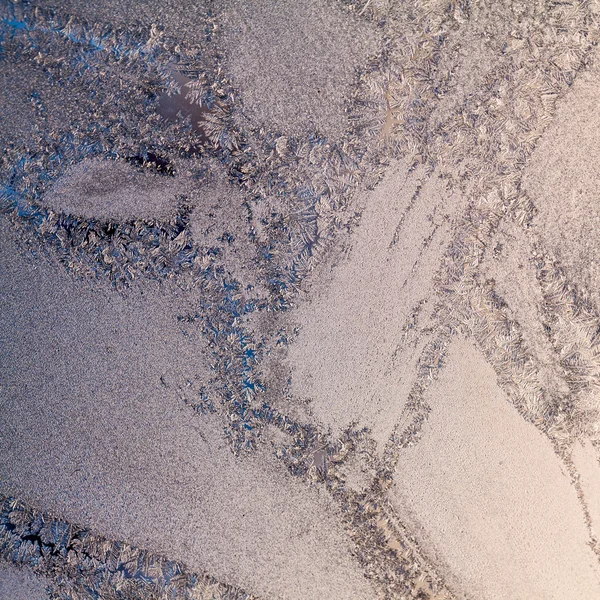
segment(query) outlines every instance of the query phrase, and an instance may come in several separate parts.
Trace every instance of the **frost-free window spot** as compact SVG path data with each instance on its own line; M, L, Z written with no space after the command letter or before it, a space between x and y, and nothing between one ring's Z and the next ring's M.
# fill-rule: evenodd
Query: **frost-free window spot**
M205 129L205 125L207 117L212 111L207 105L201 105L191 100L187 92L186 85L192 82L190 78L174 70L172 70L172 76L182 90L179 94L169 95L166 91L160 96L157 111L161 116L167 120L175 122L180 114L185 118L190 117L193 129L199 136L202 144L210 141Z

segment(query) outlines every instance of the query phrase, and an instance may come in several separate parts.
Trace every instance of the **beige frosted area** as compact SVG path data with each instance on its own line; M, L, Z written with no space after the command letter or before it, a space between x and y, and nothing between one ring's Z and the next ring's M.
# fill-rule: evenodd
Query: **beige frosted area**
M20 569L11 564L0 561L0 600L47 600L49 597L45 589L49 582L45 578L41 577L26 569Z
M584 442L577 442L573 448L572 459L575 467L579 473L584 502L585 502L591 521L591 525L596 537L600 536L600 464L599 460L600 454L589 441Z
M556 116L535 150L524 173L523 188L530 196L538 212L533 224L545 245L555 253L575 281L586 286L597 302L600 298L598 291L600 283L600 205L598 191L600 187L600 96L598 92L600 84L600 70L597 65L586 72L579 74L572 88L559 104Z
M600 568L597 558L589 547L584 517L575 489L549 441L532 425L523 420L497 385L494 371L469 341L457 339L452 342L446 366L426 397L432 409L421 439L416 445L401 452L391 499L404 521L413 523L416 535L428 552L438 560L461 597L494 600L587 600L600 596Z
M292 391L296 396L310 400L314 416L337 433L355 421L370 428L382 448L391 433L414 383L419 356L427 339L421 323L432 303L433 278L449 239L449 213L456 211L461 198L446 193L443 182L435 177L428 177L419 169L411 172L404 164L399 164L373 192L368 194L358 230L353 235L353 245L347 257L340 261L330 276L311 289L313 299L304 301L292 316L300 325L299 335L289 349L289 360L292 370Z
M93 158L86 159L70 168L54 185L43 198L44 205L52 210L91 219L150 219L170 216L176 212L179 195L183 193L184 187L180 180L171 177L143 171L124 161Z
M62 268L40 259L25 259L14 249L9 231L3 226L0 250L0 334L3 349L0 376L0 487L2 491L107 536L159 552L265 598L321 599L325 597L370 599L373 595L357 564L350 557L348 543L329 497L287 474L281 464L266 451L240 460L234 457L223 438L219 419L195 415L180 396L186 392L192 400L210 376L201 336L190 328L185 336L178 328L176 316L193 304L193 291L185 303L170 286L133 288L124 299L102 283L76 282Z

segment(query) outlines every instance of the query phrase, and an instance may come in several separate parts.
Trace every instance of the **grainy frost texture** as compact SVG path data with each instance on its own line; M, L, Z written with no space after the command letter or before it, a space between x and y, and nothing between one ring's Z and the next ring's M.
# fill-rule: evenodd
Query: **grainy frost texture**
M600 212L597 191L600 3L593 1L431 0L173 1L0 0L0 599L105 600L255 599L576 600L600 597Z
M9 563L4 562L0 566L0 598L8 600L45 600L48 596L46 590L48 582L45 578L37 576L29 571L24 569L20 569Z

